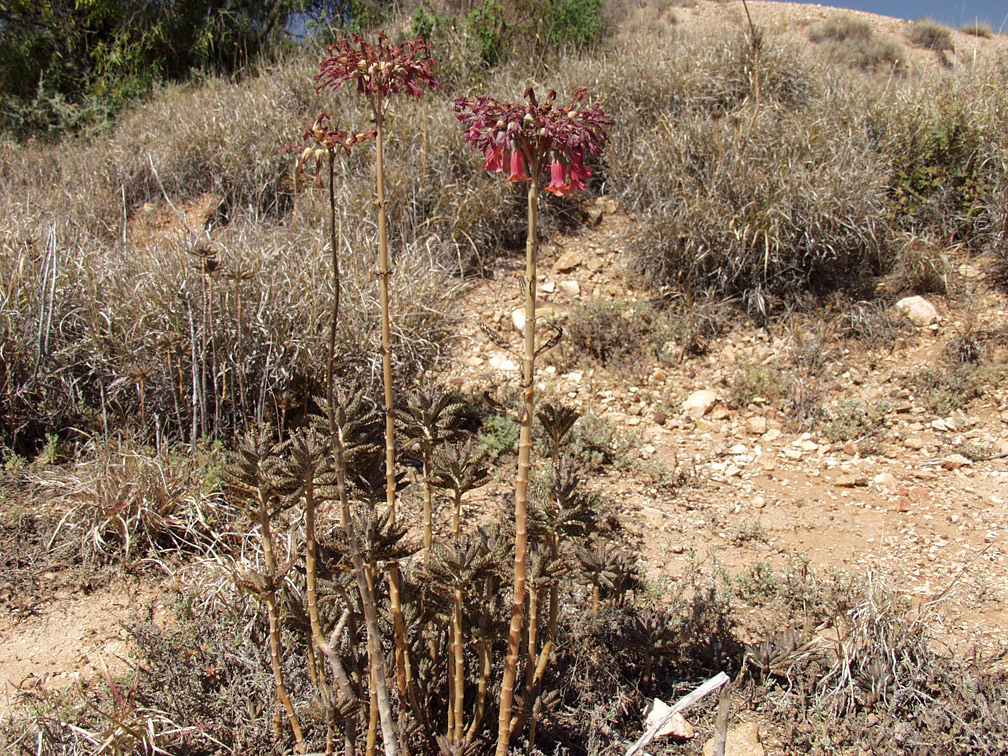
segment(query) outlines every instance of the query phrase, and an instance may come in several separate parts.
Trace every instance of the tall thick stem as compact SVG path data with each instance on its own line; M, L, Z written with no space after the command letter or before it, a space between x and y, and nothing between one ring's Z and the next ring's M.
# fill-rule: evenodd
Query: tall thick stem
M391 368L390 301L389 282L391 271L388 251L386 202L384 184L383 125L382 104L379 100L375 109L376 143L376 179L378 222L380 300L381 310L381 351L384 395L386 470L386 497L390 519L394 519L396 507L394 424L392 375Z
M389 511L389 520L394 522L396 513L395 456L395 440L393 390L391 364L390 309L389 283L391 272L388 250L386 201L384 183L384 161L383 102L378 94L372 103L375 125L376 155L376 185L378 220L380 299L381 311L381 344L384 397L386 461L386 500ZM401 605L399 568L396 562L389 567L390 598L393 620L397 688L400 695L400 700L405 701L408 682L407 675L405 628Z
M280 623L276 603L274 586L278 571L273 544L268 506L268 495L264 488L259 489L259 518L261 530L264 556L270 585L264 595L268 615L271 661L277 695L287 714L294 736L298 753L305 753L305 746L301 726L287 691L282 670L282 657L283 653L280 635Z
M350 548L352 565L361 599L371 658L372 681L378 706L385 756L397 756L396 738L388 694L386 672L374 599L358 544L356 531L350 511L346 483L345 445L335 420L335 395L333 370L336 332L339 312L339 288L340 282L335 225L335 201L332 176L333 158L330 154L330 189L331 233L334 292L327 367L327 390L328 418L337 482L337 492L341 509L341 518ZM308 585L309 613L313 634L321 649L329 655L331 651L321 632L315 592L315 574L314 506L309 506L306 501L306 573L310 574Z
M536 267L538 248L537 221L537 202L539 187L539 163L537 159L530 164L531 180L528 196L528 231L526 253L526 273L524 283L525 307L525 352L522 375L524 394L523 410L521 416L515 502L515 550L513 600L508 642L508 650L502 682L496 756L506 756L511 735L511 717L523 618L526 584L527 530L527 496L531 451L531 430L534 413L534 372L536 309Z
M423 555L425 564L429 555L432 543L433 487L431 483L431 459L433 451L433 444L428 441L421 441L423 486L424 490L423 521L423 544L424 548Z
M464 696L465 684L462 612L463 592L461 588L456 588L454 594L453 630L454 640L453 656L454 660L454 730L452 737L457 742L461 742L464 734Z

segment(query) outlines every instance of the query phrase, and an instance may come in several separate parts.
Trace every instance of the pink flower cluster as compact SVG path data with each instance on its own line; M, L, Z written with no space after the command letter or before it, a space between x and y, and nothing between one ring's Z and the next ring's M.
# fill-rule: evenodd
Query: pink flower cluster
M587 155L600 154L608 136L605 127L612 124L597 105L587 108L579 107L586 97L586 90L580 89L566 106L555 106L556 92L551 90L540 106L531 86L525 93L527 104L503 103L486 96L456 99L453 104L457 118L467 127L466 141L485 155L484 167L489 171L503 173L505 181L531 180L531 170L542 172L549 166L549 182L544 189L561 197L585 188L584 179L592 174L585 162Z
M316 77L318 93L327 88L338 90L343 82L353 79L357 81L358 92L371 97L377 94L383 99L404 89L412 96L419 97L424 94L423 86L441 89L441 85L431 73L435 63L430 54L430 50L422 38L395 45L391 44L385 34L380 33L376 44L372 44L355 35L352 41L341 40L328 48L329 56L321 61L320 72Z

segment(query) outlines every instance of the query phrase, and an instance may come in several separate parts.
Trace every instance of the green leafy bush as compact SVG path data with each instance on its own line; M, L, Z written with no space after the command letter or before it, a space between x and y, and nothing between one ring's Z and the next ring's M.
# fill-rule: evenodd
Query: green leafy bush
M584 48L594 46L600 42L605 28L603 13L604 8L602 0L560 0L554 4L552 11L552 24L550 35L554 44L559 45L569 44Z

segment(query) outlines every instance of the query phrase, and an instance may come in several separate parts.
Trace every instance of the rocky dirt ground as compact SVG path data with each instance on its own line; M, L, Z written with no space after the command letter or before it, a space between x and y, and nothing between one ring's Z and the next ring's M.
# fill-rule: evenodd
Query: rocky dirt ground
M651 579L658 588L680 574L688 559L740 573L760 561L778 569L798 559L821 574L837 569L870 576L911 594L918 603L939 602L944 626L936 629L951 642L995 644L1008 623L1004 592L1008 576L1005 541L1008 524L1008 397L1005 386L988 386L984 396L947 415L936 415L905 386L905 376L937 364L947 343L968 326L994 334L988 359L1003 370L1008 353L1004 295L988 288L981 273L983 261L961 261L955 269L959 297L931 297L939 316L929 327L910 326L894 344L865 347L807 320L762 328L740 325L712 341L706 354L678 361L676 344L664 345L672 357L627 372L583 365L539 367L540 391L602 418L628 438L636 464L600 482L606 498L617 504L625 526L638 537ZM538 286L546 312L575 308L586 300L645 301L655 293L628 273L627 239L634 223L603 198L590 215L603 218L596 229L544 245ZM495 346L478 328L482 322L518 341L511 314L520 306L517 261L501 260L492 277L472 287L459 303L463 335L445 379L470 392L517 382L516 358ZM795 353L814 349L821 364L804 389L813 394L823 416L811 429L791 421L762 396L735 407L733 387L740 373L759 365L770 375L794 370ZM829 440L830 415L849 405L875 409L880 415L862 434L870 439ZM972 461L961 450L990 458Z
M907 327L890 343L845 341L832 318L797 317L759 328L739 322L711 341L704 355L681 357L681 344L661 344L660 358L612 370L558 352L543 359L537 379L542 397L564 401L607 422L625 442L623 465L596 483L640 547L656 597L697 560L704 569L740 576L762 562L774 570L804 562L821 574L841 569L898 587L921 605L934 604L937 636L953 647L995 648L1008 625L1006 537L1008 524L1008 382L985 385L981 396L948 413L935 413L906 377L937 365L948 342L965 333L985 333L986 362L1003 376L1008 358L1008 320L1004 293L987 285L983 260L955 259L951 296L929 298L938 313L933 324ZM0 716L38 687L62 688L109 668L124 669L128 655L122 623L162 602L157 585L113 581L84 596L62 590L25 612L0 613ZM539 279L540 305L561 312L591 301L646 302L657 294L629 271L628 241L637 222L604 197L586 212L591 225L569 235L556 234L544 245ZM493 344L478 328L483 323L519 342L511 316L520 303L517 256L502 257L458 299L461 335L438 378L472 394L517 383L516 359ZM770 397L757 395L738 403L738 375L754 369L768 375L798 375L818 422L796 421ZM752 3L757 23L789 28L800 35L835 11L817 6L789 6L785 15L776 3ZM703 3L702 8L652 4L641 23L688 24L721 12L723 21L743 23L736 4ZM871 413L870 424L848 439L827 433L831 419L855 403ZM872 17L888 34L904 35L907 22ZM958 56L970 56L981 42L957 33ZM933 56L928 51L913 51L922 66Z

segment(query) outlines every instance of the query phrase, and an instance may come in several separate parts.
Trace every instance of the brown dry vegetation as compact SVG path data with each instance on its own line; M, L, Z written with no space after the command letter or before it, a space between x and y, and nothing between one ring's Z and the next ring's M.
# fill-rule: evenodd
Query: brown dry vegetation
M12 586L0 603L11 617L29 616L60 589L87 590L106 581L111 569L170 575L179 585L171 620L129 625L136 670L62 694L26 693L0 739L12 752L107 752L272 753L292 745L273 734L270 665L262 612L234 584L239 572L257 566L255 530L223 490L220 472L242 430L266 425L282 439L319 407L331 293L323 193L293 178L289 151L321 106L312 83L314 50L238 83L212 79L192 87L166 87L101 134L51 145L0 143L0 437L5 463L0 491L0 568ZM736 408L763 400L802 429L818 425L835 442L863 441L882 420L861 404L825 409L817 398L830 328L878 350L906 330L886 309L897 293L936 291L952 297L949 256L984 255L994 284L1008 280L1008 72L1002 39L970 35L995 51L970 61L955 55L960 34L922 21L897 36L866 20L835 17L798 24L765 4L754 5L755 30L725 6L682 4L636 10L608 7L612 33L598 49L515 58L491 67L458 52L451 28L433 41L444 56L445 94L394 105L387 152L396 380L413 387L456 346L459 292L516 244L523 232L521 190L489 180L465 144L446 99L482 90L517 100L530 79L569 94L584 85L617 124L588 188L615 197L630 213L630 274L648 280L647 301L590 304L572 313L568 339L550 360L563 368L590 366L636 378L659 360L676 370L737 323L779 324L826 311L831 319L796 351L787 376L749 365L731 379ZM635 445L594 415L580 420L571 442L590 500L583 544L564 556L558 648L536 714L541 720L536 752L615 753L636 730L649 697L671 698L722 668L739 677L745 711L771 724L781 753L1004 753L1008 735L1004 674L941 649L928 631L931 612L862 577L753 567L737 578L691 566L661 592L643 578L614 505L591 486L595 474L643 475L673 494L697 483L695 470L634 467ZM372 157L362 150L339 166L337 223L345 261L337 370L342 383L377 395L378 364ZM908 387L937 413L997 386L1004 369L985 361L1004 334L966 329L932 375L907 378ZM512 427L477 399L466 402L454 429L477 433L500 460L466 523L475 542L508 487ZM325 748L326 729L305 663L304 617L292 616L284 628L286 675L312 747ZM406 559L403 572L414 623L443 623L445 609L423 586L440 581ZM544 216L555 239L589 217L576 199L549 199ZM341 126L366 122L360 102L345 92L322 105ZM506 595L485 598L479 629L498 648ZM448 696L445 669L419 671L431 712ZM438 745L417 725L404 735L418 752L435 753ZM373 471L366 458L358 468L357 496L366 502ZM419 509L421 480L414 479L403 496L406 511ZM652 746L652 753L697 753L693 744ZM763 538L758 523L735 534L739 544ZM350 665L365 666L361 645L346 645ZM303 585L291 577L288 602L299 607ZM713 705L705 705L697 726L713 728ZM288 535L292 549L302 538L292 515ZM362 513L374 538L391 537ZM335 572L327 596L344 591ZM604 609L588 612L596 588ZM742 621L749 606L767 611ZM366 429L362 449L378 438Z

